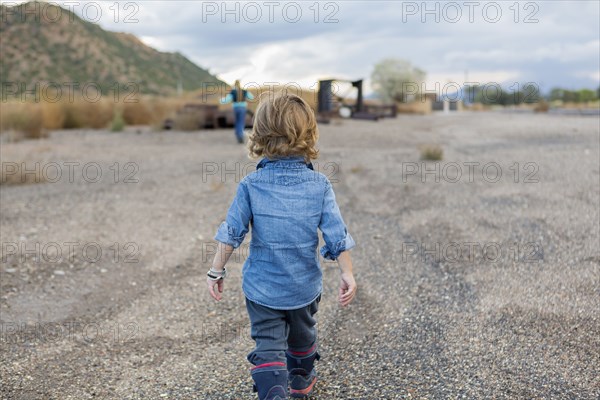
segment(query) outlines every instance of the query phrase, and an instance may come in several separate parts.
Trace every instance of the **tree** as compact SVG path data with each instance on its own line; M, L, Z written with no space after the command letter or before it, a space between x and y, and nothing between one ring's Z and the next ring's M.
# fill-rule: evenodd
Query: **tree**
M416 95L421 92L422 84L425 80L426 72L412 65L409 61L398 59L384 59L375 65L374 69L371 75L371 83L374 90L380 97L386 101L405 101L409 95Z
M550 93L549 97L551 101L561 100L563 99L564 91L563 89L559 88L553 88Z
M587 89L582 89L577 92L578 101L581 102L588 102L593 101L597 99L596 94L593 90Z
M588 102L597 100L600 96L600 92L596 92L590 89L570 90L559 88L553 88L550 93L550 100L561 100L565 102L573 102L577 103L582 102Z
M523 86L523 93L522 91L523 96L520 102L529 103L537 103L541 100L540 90L538 85L533 83L528 83Z

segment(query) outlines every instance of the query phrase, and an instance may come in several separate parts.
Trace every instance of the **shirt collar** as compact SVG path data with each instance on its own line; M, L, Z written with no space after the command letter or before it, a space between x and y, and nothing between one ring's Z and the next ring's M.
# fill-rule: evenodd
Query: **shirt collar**
M270 163L282 163L286 165L297 163L301 163L313 171L313 166L310 162L307 164L302 156L290 156L288 157L284 157L276 159L263 158L257 165L256 170L260 169L264 167Z

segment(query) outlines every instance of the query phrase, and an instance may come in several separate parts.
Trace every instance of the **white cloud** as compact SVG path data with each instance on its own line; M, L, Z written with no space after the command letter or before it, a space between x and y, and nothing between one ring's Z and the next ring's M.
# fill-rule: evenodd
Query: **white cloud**
M426 83L428 89L433 89L437 87L443 87L450 82L451 83L457 83L462 86L466 82L473 84L477 83L481 84L490 83L496 83L500 85L510 84L515 82L519 82L522 77L520 72L515 70L469 70L462 72L451 71L443 72L439 72L428 74Z
M596 70L578 71L574 72L573 76L580 78L586 78L594 81L598 83L600 83L600 70Z
M219 14L205 20L202 3L198 1L134 2L138 9L124 9L126 2L119 2L119 20L114 22L113 2L102 3L102 26L110 30L131 32L150 45L162 51L179 51L201 66L209 69L228 81L241 77L259 82L292 81L309 83L330 76L354 79L363 78L368 79L375 63L384 58L404 58L428 72L428 82L464 79L464 71L468 69L471 80L503 82L523 79L539 81L548 87L554 86L579 87L597 85L600 53L598 34L600 30L600 2L559 0L550 2L529 2L536 6L535 15L537 23L525 24L522 19L535 8L525 9L525 3L520 3L519 21L515 23L512 8L515 2L499 2L503 12L502 20L494 25L481 18L481 6L476 13L476 21L470 24L464 17L460 23L434 22L430 15L424 24L418 14L403 22L402 3L383 1L356 1L334 2L338 9L324 9L325 3L318 3L320 10L318 23L313 22L313 2L301 3L304 15L299 23L288 23L282 19L280 10L272 24L264 19L257 23L222 23ZM324 24L323 17L333 10L338 23ZM139 23L125 23L124 18L132 13ZM80 0L81 5L74 10L80 13L87 1Z
M514 63L516 60L524 62L540 62L551 60L567 63L585 62L595 55L598 55L600 51L600 40L590 40L584 43L570 43L565 41L538 45L532 49L525 46L518 48L504 48L458 51L452 51L445 54L444 61L451 63L488 63L501 64Z
M163 39L159 37L153 36L141 36L140 39L143 43L157 50L165 52L171 51L173 50L169 48L169 43L167 42Z
M549 59L558 60L562 62L576 62L586 60L594 56L594 54L598 55L600 51L600 40L590 40L584 43L571 43L564 42L558 43L553 43L539 47L531 56L534 57L536 61L541 61Z

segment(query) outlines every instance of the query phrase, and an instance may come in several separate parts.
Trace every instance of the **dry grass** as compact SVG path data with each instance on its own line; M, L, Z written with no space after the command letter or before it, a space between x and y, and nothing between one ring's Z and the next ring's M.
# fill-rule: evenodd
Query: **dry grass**
M582 102L578 103L570 102L557 102L557 106L568 109L595 109L600 107L600 100L595 100L597 101Z
M28 138L42 138L47 136L47 132L44 128L43 123L44 119L41 105L36 103L4 103L0 104L0 132L8 132L13 139Z
M153 118L152 107L145 102L138 101L134 103L133 102L123 103L123 108L122 115L124 122L128 125L149 125L153 122Z
M185 98L163 98L141 97L138 102L122 103L123 113L123 119L127 125L149 125L156 129L161 129L165 119L174 117L177 110L190 101Z
M397 103L397 112L401 114L413 114L426 115L432 113L432 104L431 99L427 98L422 99L407 103Z
M121 109L118 108L114 110L114 114L110 129L113 132L122 132L126 124L124 119L123 117L123 113Z
M84 128L101 129L106 128L113 119L114 111L114 103L104 100L95 103L87 102L82 102L74 103L76 112L80 114L82 118L82 123Z
M201 121L205 121L205 115L200 109L196 112L192 113L186 113L178 114L173 118L174 124L174 129L182 131L192 131L197 130L201 128Z
M15 140L21 138L34 138L45 137L48 131L64 129L79 129L83 128L96 129L103 129L112 127L118 109L121 110L123 122L127 125L149 125L159 130L167 117L175 115L176 111L189 101L184 98L163 98L141 97L137 102L117 103L111 98L103 98L96 102L92 102L79 99L72 101L67 99L55 102L45 101L37 103L13 102L0 104L0 132L8 132Z
M424 145L420 147L421 155L421 159L429 161L439 161L443 159L443 150L441 146L436 144L432 144L430 145Z
M473 103L465 107L467 109L465 110L480 112L487 111L491 110L491 106L480 103Z
M550 104L547 102L543 100L541 100L541 101L535 104L534 109L535 112L548 112L550 107Z
M53 103L41 103L44 110L44 127L47 129L77 129L82 128L101 129L106 128L112 119L114 106L109 100L101 100L97 102L79 101L70 102L68 101Z
M15 140L21 137L32 138L46 137L48 131L64 129L100 129L113 128L121 124L120 117L126 125L148 125L155 129L161 129L166 118L172 118L175 123L174 128L178 130L195 130L199 128L200 115L177 114L177 110L181 109L186 103L200 102L204 104L219 104L220 99L225 93L220 93L204 96L198 92L175 98L162 98L146 96L140 96L133 102L116 103L112 98L108 97L92 102L79 98L73 100L65 99L58 101L43 100L38 103L26 103L18 102L0 104L1 117L0 132L9 132ZM316 94L313 90L290 87L290 91L303 97L311 106L316 107ZM256 99L248 102L251 111L257 107L259 94L269 90L265 88L251 89ZM118 108L122 115L117 118ZM223 104L222 108L232 107Z
M63 109L64 106L59 103L41 102L43 121L43 125L45 129L51 130L55 130L62 129L64 126L66 118L66 114Z
M176 111L182 107L188 101L183 98L152 98L143 100L147 103L149 108L151 109L152 117L148 124L156 128L160 127L162 130L162 125L165 119L176 114Z

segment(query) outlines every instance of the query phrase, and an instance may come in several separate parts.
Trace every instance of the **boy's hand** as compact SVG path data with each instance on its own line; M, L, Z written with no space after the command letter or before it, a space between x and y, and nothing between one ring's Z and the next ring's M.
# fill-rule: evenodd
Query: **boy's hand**
M208 289L210 294L216 301L220 301L222 297L220 293L223 293L223 283L224 279L215 280L208 278L207 277L207 281ZM215 287L217 287L217 290L215 290Z
M342 306L347 306L351 302L355 295L357 290L357 286L352 273L344 273L344 271L341 275L341 280L339 292L339 301Z

